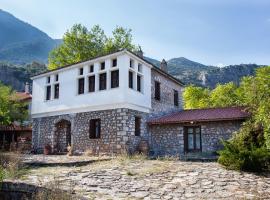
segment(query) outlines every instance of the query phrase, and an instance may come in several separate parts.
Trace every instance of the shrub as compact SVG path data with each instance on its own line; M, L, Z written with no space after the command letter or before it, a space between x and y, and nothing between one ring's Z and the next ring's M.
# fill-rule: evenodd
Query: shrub
M219 151L220 156L218 162L223 165L228 169L248 171L259 172L266 170L270 170L270 151L267 147L265 143L263 127L257 124L250 120L250 121L244 123L239 132L234 135L231 140L227 141L222 141L224 146L223 150Z
M2 166L0 166L0 183L3 181L4 177L4 170Z
M225 141L223 142L224 146L224 150L223 150L219 152L220 156L218 160L218 162L226 167L227 169L238 170L257 172L261 172L267 170L269 170L270 162L270 153L265 146L260 147L252 146L249 148L246 146L242 146L238 144L233 141Z

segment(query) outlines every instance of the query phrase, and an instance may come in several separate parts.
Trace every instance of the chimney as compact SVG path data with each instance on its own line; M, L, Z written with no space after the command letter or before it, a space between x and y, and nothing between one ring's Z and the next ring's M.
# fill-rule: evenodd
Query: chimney
M24 92L28 94L30 93L30 89L29 84L27 81L25 84L25 91Z
M140 56L138 57L143 58L143 52L141 48L141 46L139 46L139 50L137 52L137 56Z
M161 71L162 70L164 71L167 72L167 61L166 63L165 59L163 59L160 64Z

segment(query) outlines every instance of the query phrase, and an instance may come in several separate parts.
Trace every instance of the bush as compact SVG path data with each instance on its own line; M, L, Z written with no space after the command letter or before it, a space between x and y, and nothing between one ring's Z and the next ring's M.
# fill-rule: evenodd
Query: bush
M248 171L257 172L265 171L266 170L270 170L270 150L266 147L263 130L262 126L257 125L251 121L244 123L239 132L234 135L231 140L227 141L222 141L224 146L223 150L219 151L220 156L218 162L223 165L228 169Z
M223 165L228 169L237 170L239 170L257 172L261 172L267 170L269 170L270 162L270 153L265 146L259 147L252 146L250 149L244 146L244 147L238 144L231 141L225 141L223 142L224 146L224 150L223 150L219 152L220 156L217 162Z

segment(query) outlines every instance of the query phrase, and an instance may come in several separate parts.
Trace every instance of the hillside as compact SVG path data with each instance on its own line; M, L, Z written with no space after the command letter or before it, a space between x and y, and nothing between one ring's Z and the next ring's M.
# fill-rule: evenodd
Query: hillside
M48 52L61 42L61 40L55 40L51 38L45 33L29 24L0 9L0 25L1 29L0 34L0 81L5 84L10 85L17 90L23 90L23 86L26 81L30 81L30 76L37 72L44 71L47 66L38 63L47 63ZM187 84L193 84L213 88L218 83L226 83L231 81L238 83L243 76L253 75L255 69L260 66L253 64L229 66L222 68L204 65L200 63L189 60L183 57L168 59L168 72L182 81ZM145 57L147 60L158 66L159 66L160 62L154 59Z
M4 11L0 9L0 25L1 29L0 34L0 60L18 64L28 63L33 61L46 62L48 57L48 52L56 46L60 42L51 38L45 33L36 28L31 25L20 20L9 13Z
M172 75L183 81L186 84L193 84L206 87L213 88L219 83L222 84L232 81L238 85L241 79L241 78L245 76L249 76L254 74L256 68L260 67L259 65L253 64L230 65L222 68L213 66L209 66L198 63L187 59L183 57L174 58L167 61L168 67L168 72ZM154 64L159 67L160 61L150 58L145 58L150 62Z

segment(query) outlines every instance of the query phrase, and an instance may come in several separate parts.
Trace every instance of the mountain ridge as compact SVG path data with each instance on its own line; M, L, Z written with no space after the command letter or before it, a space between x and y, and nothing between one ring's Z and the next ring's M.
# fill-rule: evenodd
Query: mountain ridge
M15 90L22 90L25 81L30 81L30 76L35 72L43 71L47 67L43 64L37 64L37 62L43 63L47 63L48 55L51 50L60 44L61 40L57 39L53 39L47 34L32 25L17 18L13 15L0 9L0 25L1 29L0 34L0 63L0 80L5 84L11 85ZM232 81L238 84L240 80L243 76L253 75L256 69L260 65L250 64L236 65L220 68L218 67L205 65L188 59L184 57L177 57L168 60L168 72L186 84L193 84L201 86L213 88L219 83L224 83ZM160 66L160 61L146 57L144 58L158 67Z

